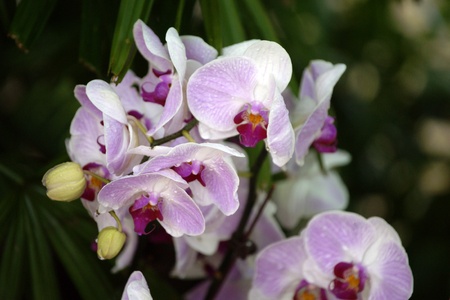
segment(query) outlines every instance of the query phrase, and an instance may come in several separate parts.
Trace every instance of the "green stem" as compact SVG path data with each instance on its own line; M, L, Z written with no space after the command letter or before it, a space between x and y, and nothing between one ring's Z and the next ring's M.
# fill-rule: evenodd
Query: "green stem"
M113 211L109 211L109 214L116 220L118 227L118 231L121 232L122 232L122 225L119 218L118 217L115 212L116 211L111 210Z
M180 130L172 134L167 136L160 139L155 140L150 144L152 148L158 145L161 145L177 138L183 136L183 131L189 132L194 126L198 124L198 122L195 118L188 123Z
M83 170L84 173L93 177L97 179L106 184L107 184L111 181L107 179L100 176L93 172L87 170Z

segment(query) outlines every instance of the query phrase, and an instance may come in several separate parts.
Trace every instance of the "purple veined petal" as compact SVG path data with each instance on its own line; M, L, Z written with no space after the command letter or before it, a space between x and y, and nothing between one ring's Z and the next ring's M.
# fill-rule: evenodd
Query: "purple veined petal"
M378 233L378 235L383 237L383 240L391 239L395 241L400 244L401 244L401 240L398 234L384 219L377 217L372 217L367 220L374 226L375 229Z
M115 91L121 100L121 103L127 113L128 112L133 110L140 111L143 104L142 98L139 93L137 89L134 85L139 86L141 81L141 79L135 75L133 71L129 70L126 74L121 82L117 85L113 84L112 86Z
M152 135L170 121L175 115L179 110L182 104L183 100L182 83L181 79L177 73L172 78L172 82L171 87L167 96L165 105L160 118L155 126L150 130L149 129L149 134Z
M138 20L135 24L133 30L133 34L136 45L139 51L145 59L147 59L157 70L163 71L172 70L172 64L170 60L169 54L167 50L161 42L157 35L142 21Z
M273 299L292 299L296 288L304 278L302 271L304 262L307 256L303 243L303 237L293 237L270 245L261 251L257 256L255 265L255 274L253 280L253 289L259 290L262 294Z
M141 145L129 150L129 153L138 154L146 156L152 157L160 155L164 155L168 153L169 153L172 148L173 147L161 146L156 146L152 148L148 146L145 146Z
M130 276L128 280L121 298L123 300L151 300L153 299L150 293L150 291L144 276L140 271L134 271Z
M171 274L180 278L185 278L187 274L189 269L195 264L197 257L197 252L189 246L184 237L177 238L173 238L174 245L176 257L176 261L175 266Z
M294 144L295 140L294 131L290 122L289 115L280 93L276 93L270 111L269 118L269 122L267 130L267 146L274 162L278 166L284 166L290 159L294 152Z
M95 106L88 97L86 93L86 86L84 85L77 85L74 90L74 94L76 98L82 106L86 108L89 113L93 114L95 117L101 120L102 118L102 112L96 107Z
M124 164L129 143L129 133L126 127L120 122L114 119L109 117L108 115L104 115L104 132L106 151L106 156L107 166L114 174L121 175L124 170Z
M406 253L402 246L397 242L392 240L382 244L377 250L376 257L371 264L366 265L369 274L370 292L368 299L374 300L381 299L389 299L396 300L409 299L413 290L413 275L408 263L408 258Z
M317 134L322 127L328 114L328 111L330 104L328 101L324 101L314 109L314 110L303 125L298 129L296 130L295 155L297 163L301 165L304 163L304 158L308 152L311 145L316 137Z
M166 36L167 48L172 62L175 69L178 74L180 79L183 80L185 76L186 70L186 64L187 60L185 47L176 29L172 27L167 30Z
M285 49L275 42L267 41L260 41L250 45L244 52L244 56L252 58L256 63L259 69L263 79L262 82L268 82L269 76L273 75L279 90L282 91L287 87L292 75L292 63L288 53L287 53Z
M308 254L315 262L320 270L327 274L333 274L333 270L336 264L340 262L345 262L362 263L366 251L377 239L376 233L372 225L365 219L361 216L354 213L338 211L332 211L319 214L312 218L305 230L305 243Z
M88 83L86 87L86 93L89 98L92 102L103 114L108 116L113 119L122 123L123 124L127 124L126 114L120 101L119 97L114 90L109 84L104 81L100 80L93 80Z
M151 174L131 175L122 177L109 183L102 188L98 195L98 201L100 205L99 212L102 213L107 212L110 210L117 210L122 207L130 207L138 197L144 194L153 192L160 193L169 189L173 190L180 186L167 177L160 174L153 173Z
M181 36L181 39L185 47L187 59L196 61L203 65L211 61L216 58L218 54L217 50L205 42L202 38L195 36Z
M134 231L134 223L132 218L128 214L122 221L122 227L127 236L125 245L123 249L119 254L115 260L115 264L111 271L112 273L116 273L122 270L127 267L131 264L135 254L138 244L138 235Z
M254 40L250 40L231 45L223 48L222 51L222 55L225 56L240 56L244 55L245 52L251 45L261 41L258 39L252 39Z
M141 173L155 172L178 165L184 162L189 162L193 160L205 161L207 160L219 158L229 155L240 157L245 155L236 150L220 144L212 143L204 143L200 144L194 143L184 143L171 148L163 146L157 146L150 150L149 149L145 150L141 148L143 152L146 151L146 155L153 156L152 154L157 154L157 156L143 164L137 171Z
M72 160L83 166L88 163L93 162L101 164L106 164L105 155L99 150L99 146L97 143L97 139L99 135L103 134L103 129L100 123L100 119L95 118L86 108L82 107L77 110L71 124L70 130L71 138L67 141L66 146L68 153Z
M253 91L257 83L256 80L258 70L255 64L251 59L243 57L228 57L215 60L198 69L191 77L187 85L187 97L188 105L195 118L205 125L218 131L229 132L235 129L236 125L233 120L236 115L240 112L245 104L254 101L253 96Z
M161 213L164 218L160 223L167 233L175 237L179 237L184 234L191 235L199 235L203 233L205 229L205 221L200 210L189 195L182 189L178 188L171 191L162 192L160 196L164 199L161 206Z
M228 216L235 213L239 206L239 201L237 195L237 191L239 183L239 179L235 170L235 169L222 159L215 159L204 163L205 168L200 175L207 186L203 187L195 182L190 185L195 198L200 203L213 203L218 206L222 213Z

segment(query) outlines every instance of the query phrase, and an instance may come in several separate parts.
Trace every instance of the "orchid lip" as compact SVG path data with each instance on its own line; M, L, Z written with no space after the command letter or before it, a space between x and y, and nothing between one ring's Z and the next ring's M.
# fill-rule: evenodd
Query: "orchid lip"
M233 120L236 125L238 125L236 129L240 134L240 140L241 144L247 147L254 147L258 142L267 138L268 115L268 111L265 110L257 105L252 106L246 105L243 110L236 115Z
M161 212L162 204L162 200L156 194L152 193L150 194L143 195L136 199L133 205L129 209L130 214L133 218L134 223L135 231L138 235L145 235L150 233L152 231L146 231L147 225L153 221L158 220L163 221L163 216Z
M334 268L334 275L337 277L332 281L331 281L329 286L330 290L337 298L342 299L358 299L358 294L364 290L365 283L368 278L364 268L362 266L351 263L345 262L341 262L336 264Z

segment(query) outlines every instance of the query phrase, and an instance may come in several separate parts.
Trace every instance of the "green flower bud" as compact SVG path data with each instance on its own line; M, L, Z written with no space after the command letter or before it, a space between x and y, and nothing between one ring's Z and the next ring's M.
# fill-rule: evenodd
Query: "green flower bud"
M86 180L81 166L72 162L67 162L55 166L46 172L42 179L42 183L47 189L47 195L51 200L65 201L69 202L80 198L84 191L86 186Z
M115 227L109 226L101 230L98 236L97 245L97 253L98 257L102 260L107 259L111 259L117 256L121 250L124 244L126 239L126 235Z

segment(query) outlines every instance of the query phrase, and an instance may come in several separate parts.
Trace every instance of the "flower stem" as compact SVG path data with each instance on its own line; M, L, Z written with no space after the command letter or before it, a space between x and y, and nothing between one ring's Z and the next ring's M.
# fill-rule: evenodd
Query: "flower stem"
M198 124L198 122L195 118L188 123L180 130L172 134L167 136L160 139L154 140L153 141L150 145L152 147L159 145L161 145L177 138L183 136L183 131L189 132L194 126Z
M84 173L93 177L97 179L106 184L107 184L111 181L107 179L100 176L93 172L87 170L83 170Z
M118 227L118 231L121 232L122 232L122 225L120 221L120 220L115 212L116 211L111 210L110 212L109 210L109 214L116 220Z
M247 239L246 235L244 232L254 206L256 202L256 192L258 175L260 170L267 155L267 152L263 147L250 171L251 174L249 186L249 192L243 214L241 218L238 226L232 236L232 241L231 245L235 245L235 247L230 247L227 251L220 266L209 287L205 300L211 300L215 298L224 282L229 272L240 254L238 250L241 250L242 245L246 245ZM256 222L255 218L254 222Z

